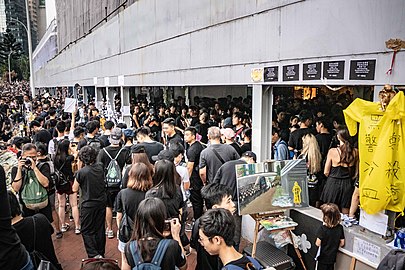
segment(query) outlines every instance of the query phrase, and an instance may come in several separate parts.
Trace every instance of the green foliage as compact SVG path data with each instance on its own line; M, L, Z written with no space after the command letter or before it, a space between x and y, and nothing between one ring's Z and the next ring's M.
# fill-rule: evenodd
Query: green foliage
M29 76L29 69L28 58L25 56L23 56L22 44L16 41L16 39L12 33L10 29L7 29L0 43L0 70L8 72L8 58L10 54L11 70L15 70L18 79L27 79Z

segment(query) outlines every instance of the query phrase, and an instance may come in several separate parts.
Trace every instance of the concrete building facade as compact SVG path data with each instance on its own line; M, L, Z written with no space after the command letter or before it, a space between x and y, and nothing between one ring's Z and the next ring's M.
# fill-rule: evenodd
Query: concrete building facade
M261 161L270 158L270 142L273 96L273 88L298 85L313 85L374 87L376 93L383 84L405 85L405 50L399 50L393 63L393 50L386 48L386 41L393 38L405 39L405 2L401 0L338 0L236 0L226 1L204 0L197 1L181 0L139 0L123 9L90 33L86 31L102 18L105 1L98 2L97 9L90 11L94 1L87 1L77 6L63 6L63 0L56 0L58 23L58 46L62 51L35 73L35 86L40 87L72 86L78 83L83 86L92 86L98 88L112 88L121 95L124 106L128 105L129 87L158 86L185 87L192 86L204 91L203 87L222 87L228 89L251 86L253 98L253 134L252 147ZM245 238L252 239L252 231L246 228L253 224L244 221ZM392 65L392 73L387 72Z

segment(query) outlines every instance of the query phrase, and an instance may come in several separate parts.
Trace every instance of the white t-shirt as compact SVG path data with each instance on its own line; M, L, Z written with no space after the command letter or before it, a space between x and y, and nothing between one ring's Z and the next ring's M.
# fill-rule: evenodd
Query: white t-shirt
M177 165L176 168L177 173L180 175L181 179L181 189L183 196L183 201L186 201L187 198L186 197L184 189L184 183L189 182L190 182L189 178L189 174L187 168L180 165Z

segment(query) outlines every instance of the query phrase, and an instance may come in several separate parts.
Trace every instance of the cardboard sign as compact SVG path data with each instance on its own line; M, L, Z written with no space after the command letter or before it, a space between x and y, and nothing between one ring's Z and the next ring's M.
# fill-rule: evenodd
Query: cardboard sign
M382 213L381 212L373 215L369 214L368 214L362 209L360 209L360 220L359 225L369 230L379 234L381 235L385 235L386 233L388 222L388 216Z

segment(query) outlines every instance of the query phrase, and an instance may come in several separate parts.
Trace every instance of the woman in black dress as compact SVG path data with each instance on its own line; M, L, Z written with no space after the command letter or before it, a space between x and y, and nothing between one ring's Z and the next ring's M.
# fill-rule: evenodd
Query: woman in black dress
M333 203L337 204L341 212L347 215L349 212L352 194L354 189L354 179L358 172L358 150L353 147L350 142L350 136L346 127L340 127L337 131L337 138L339 142L339 146L335 148L330 149L328 153L324 171L324 173L328 178L321 196L321 201L328 203Z

